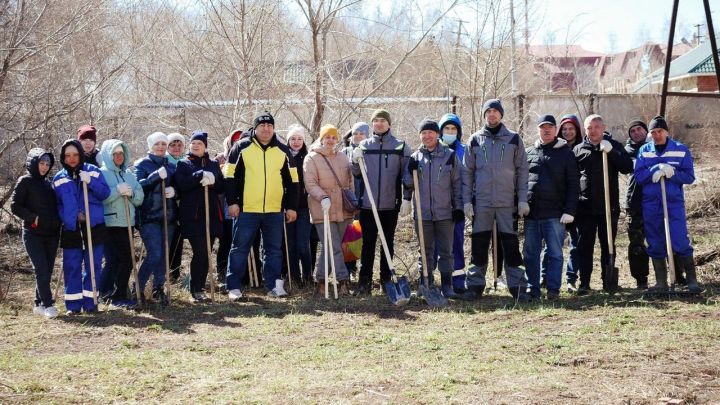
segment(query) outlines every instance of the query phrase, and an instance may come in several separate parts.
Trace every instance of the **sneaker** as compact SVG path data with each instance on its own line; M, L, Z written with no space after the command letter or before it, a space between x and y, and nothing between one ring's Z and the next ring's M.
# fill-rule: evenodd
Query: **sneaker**
M34 307L33 312L34 314L44 316L45 312L45 308L46 309L43 304L39 304Z
M58 316L58 312L56 308L53 306L52 306L45 308L44 315L44 316L49 319L54 318Z
M228 297L229 301L234 302L238 301L243 297L242 293L240 289L233 289L229 291L228 292Z
M349 286L349 281L347 280L340 280L339 283L338 288L338 292L339 296L346 296L350 295Z
M152 293L153 299L157 301L163 309L169 305L169 301L167 296L164 291L163 287L157 287L155 288L154 288Z
M275 288L268 292L268 295L272 297L283 297L288 295L286 291L284 289L284 280L280 279L277 279L275 283Z
M499 290L503 289L507 287L507 284L505 280L504 276L500 276L497 280L497 289Z
M73 316L78 315L82 312L79 310L67 310L65 314L67 316Z
M456 297L460 299L466 301L470 301L479 300L482 296L485 290L485 286L478 286L476 287L468 287L465 292L464 292Z
M584 296L590 294L591 290L589 287L581 285L576 291L576 294L579 296Z
M642 282L641 280L641 282L637 282L636 289L642 291L647 290L648 286L648 285L647 281Z
M446 286L442 286L441 290L442 294L445 298L451 299L457 298L458 294L456 294L452 286L448 285L444 285Z
M193 304L197 304L206 302L206 298L208 298L201 292L194 292L196 293L191 293L191 301Z
M573 293L577 292L577 286L576 281L570 282L569 280L567 283L567 292L569 293Z

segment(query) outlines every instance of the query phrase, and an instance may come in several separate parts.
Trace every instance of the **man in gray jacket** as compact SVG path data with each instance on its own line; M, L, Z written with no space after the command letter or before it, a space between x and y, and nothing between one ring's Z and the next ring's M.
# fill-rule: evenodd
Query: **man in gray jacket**
M380 109L374 112L371 119L372 134L369 138L362 141L358 147L353 150L353 176L360 177L359 159L364 157L370 190L374 198L381 224L391 257L395 255L393 241L399 212L404 216L410 213L411 206L410 201L402 200L401 187L403 174L406 169L411 151L408 145L394 137L391 131L391 116L386 110ZM362 228L363 242L361 256L361 266L357 291L357 295L370 295L372 287L373 264L378 233L378 229L372 213L370 200L367 195L363 198L360 214L360 223ZM391 276L388 263L384 255L380 255L380 277L381 285L390 280Z
M463 297L469 299L479 298L484 290L490 240L492 235L493 221L497 222L498 238L502 246L506 272L507 285L513 297L521 301L529 300L526 291L527 283L517 233L513 228L513 216L516 212L521 217L526 216L530 210L527 200L528 182L528 164L525 150L522 140L518 134L506 128L501 121L505 111L499 99L490 99L484 103L482 113L485 120L485 126L469 138L464 157L463 184L463 198L465 215L473 221L471 244L471 262L468 268L467 285L468 290Z
M404 199L413 202L414 192L419 194L422 213L423 229L419 230L416 223L416 232L423 232L424 245L429 283L433 282L432 272L437 263L440 271L442 293L446 298L456 298L452 285L453 262L452 249L454 237L454 219L458 218L464 221L464 215L462 209L462 192L461 165L454 151L439 140L440 128L436 121L425 119L420 126L421 147L412 154L403 180L405 185ZM414 188L413 172L417 171L418 189ZM422 275L422 257L418 258L418 266ZM415 219L421 214L415 211ZM436 259L435 251L440 257Z

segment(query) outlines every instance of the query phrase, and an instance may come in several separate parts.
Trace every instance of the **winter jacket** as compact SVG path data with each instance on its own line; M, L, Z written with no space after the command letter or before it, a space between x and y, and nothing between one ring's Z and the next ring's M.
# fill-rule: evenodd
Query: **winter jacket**
M177 164L184 156L182 155L177 159L172 156L168 151L166 154L166 156L169 162L173 165L177 166Z
M84 158L84 162L95 166L100 167L102 163L98 158L99 158L99 152L100 152L96 147L89 155L85 155ZM82 150L81 148L81 153L83 153Z
M463 203L474 202L476 207L515 207L518 202L527 202L528 172L528 164L524 146L518 134L508 129L503 125L497 134L492 134L486 127L470 136L466 148L464 158L463 181Z
M11 197L10 211L22 220L24 230L40 236L59 236L60 220L57 209L56 196L51 184L46 175L41 176L38 169L40 158L46 154L50 160L50 168L54 163L54 157L51 153L40 148L35 148L29 151L26 162L27 174L20 177L17 181Z
M303 169L305 176L305 186L308 193L308 205L310 213L311 222L315 224L323 222L323 214L320 202L324 197L329 197L331 201L329 213L329 221L338 222L353 218L354 213L344 210L342 192L343 188L353 189L353 185L350 160L344 154L329 150L321 146L315 146L305 159ZM332 167L340 182L341 188L338 184L328 162ZM323 157L327 158L327 162Z
M135 226L135 208L141 205L144 199L144 194L143 190L132 171L128 167L127 162L131 162L130 152L129 148L122 140L112 139L104 142L101 147L100 157L103 165L100 170L102 172L110 190L110 195L103 201L105 221L106 226L111 227L127 227L128 223L125 210L124 196L120 195L117 189L117 185L121 183L126 183L132 188L133 194L129 201L130 225ZM123 163L119 168L113 161L113 157L112 152L118 145L122 147L125 158Z
M291 152L291 154L294 165L297 169L298 177L298 192L297 209L299 210L308 208L308 194L304 184L304 172L302 169L304 166L304 161L308 155L308 151L307 147L304 143L303 146L294 157Z
M665 180L667 201L670 206L684 204L683 184L691 184L695 181L693 157L687 146L668 137L666 147L662 154L658 156L654 142L647 143L640 148L637 157L634 174L638 184L642 186L643 194L643 205L651 204L657 206L661 203L662 194L660 182L652 183L652 176L655 171L659 170L658 165L662 163L671 165L675 170L674 175Z
M215 183L208 187L209 216L211 237L221 237L224 214L223 205L219 197L225 190L225 181L217 161L210 158L206 152L204 156L200 157L190 154L179 162L175 176L175 182L182 195L180 202L179 219L182 236L188 238L206 235L205 222L205 189L200 183L203 177L203 171L212 172L215 177Z
M364 186L362 178L360 177L353 176L353 179L355 194L358 200L359 206L362 207L364 194ZM342 153L346 155L351 162L352 160L352 156L354 149L359 145L355 145L350 142L350 145L343 148Z
M643 196L642 186L638 184L634 173L632 173L629 178L628 186L626 196L626 208L630 211L641 213ZM634 142L631 137L628 137L625 147L626 152L630 155L631 159L635 162L640 148L647 143L645 142Z
M442 142L438 142L436 148L431 152L423 145L410 156L409 168L417 166L419 190L415 190L412 172L407 168L403 180L405 186L404 199L412 202L412 206L416 208L414 193L419 192L423 221L439 221L451 219L453 210L462 210L462 191L461 166L455 152Z
M402 196L401 192L402 178L407 166L411 151L410 147L404 142L399 140L392 135L390 129L384 134L377 134L373 133L371 137L362 141L359 146L363 151L368 180L377 210L394 210L398 209ZM359 164L353 163L352 172L355 177L362 179ZM369 198L363 198L361 209L371 209Z
M228 205L238 204L242 212L261 213L277 213L285 209L295 210L297 207L299 178L297 169L287 146L279 141L276 134L267 145L262 145L255 136L254 131L249 131L250 135L242 138L232 147L223 170L223 174L228 183L226 189L225 197Z
M135 162L134 169L134 173L143 190L144 196L142 204L138 207L137 220L137 225L141 227L145 223L163 223L163 197L161 179L157 171L162 167L166 168L167 176L164 181L166 187L170 186L175 187L174 181L174 177L176 170L176 166L169 163L167 157L160 157L148 152L146 157ZM177 208L175 198L166 199L167 221L170 223L176 220L177 212Z
M71 168L62 160L63 169L56 174L53 179L53 186L57 199L57 207L64 229L68 231L78 231L80 227L77 219L80 212L84 212L87 219L89 217L91 228L104 223L104 211L102 202L110 195L110 190L100 170L97 166L83 162L82 146L78 140L68 140L61 146L61 156L65 155L66 148L71 145L75 146L80 152L80 164L75 168ZM80 171L90 172L91 180L87 187L90 213L85 212L83 185L79 175Z
M582 143L575 147L573 151L575 155L580 176L580 191L578 209L578 215L605 215L605 199L604 194L602 153L599 149L599 145L594 145L586 138ZM633 161L619 142L611 139L605 139L611 143L613 148L607 155L609 170L609 179L611 210L613 215L619 215L620 209L619 203L618 178L618 173L629 174L633 169Z
M559 218L564 214L575 216L578 201L579 187L579 176L575 156L568 146L566 141L560 137L547 144L542 144L538 139L533 146L526 149L529 173L528 182L528 203L530 207L529 218L535 220L555 218Z

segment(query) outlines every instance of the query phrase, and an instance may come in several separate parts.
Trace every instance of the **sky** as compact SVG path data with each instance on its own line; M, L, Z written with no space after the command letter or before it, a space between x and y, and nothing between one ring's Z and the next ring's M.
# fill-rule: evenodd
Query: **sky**
M558 44L574 43L582 45L585 49L607 53L627 50L641 45L644 39L656 42L666 43L673 4L672 0L531 0L534 4L540 25L531 40L531 44L547 44L549 39ZM701 28L703 36L707 29L704 9L702 0L680 0L678 11L678 22L675 34L675 44L684 36L692 42L692 34L696 32L695 24L705 24ZM716 36L720 31L720 0L709 0ZM515 0L516 9L524 4L524 0ZM516 13L516 20L518 24L522 23ZM522 40L520 35L517 40Z

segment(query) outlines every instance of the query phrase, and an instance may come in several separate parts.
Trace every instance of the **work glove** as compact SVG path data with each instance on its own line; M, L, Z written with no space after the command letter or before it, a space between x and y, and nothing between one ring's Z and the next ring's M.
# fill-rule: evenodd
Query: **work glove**
M321 207L323 212L323 214L328 214L331 206L331 199L328 197L324 197L320 202Z
M132 197L132 189L128 183L121 183L117 184L116 188L119 194L123 196Z
M359 163L359 160L364 158L364 154L361 148L359 147L357 147L353 149L352 158L352 162L355 163Z
M165 198L171 198L175 197L176 193L174 187L168 186L166 187L165 188Z
M410 214L411 210L411 202L408 200L403 199L401 204L400 211L400 216L404 217Z
M91 180L91 174L90 172L82 171L82 169L79 173L79 176L82 182L89 184Z
M561 223L566 225L572 223L574 220L574 216L567 214L563 214L560 219L560 223Z
M454 224L455 223L463 223L465 219L465 215L462 209L456 209L452 211L452 216Z
M417 171L419 167L419 162L415 159L410 157L408 165L408 170L410 171L411 175L413 171Z
M215 182L215 177L213 173L208 171L203 171L203 177L200 182L202 186L209 186L214 184Z
M159 177L163 180L167 178L167 170L164 168L166 167L161 167L156 171Z
M664 171L659 168L653 172L652 177L652 182L655 183L659 182L661 177L664 177L665 175Z
M665 177L669 179L670 178L674 175L675 171L674 167L672 165L662 163L664 164L659 164L659 169L663 172Z
M464 206L463 210L465 215L468 219L472 220L474 216L474 209L472 203L465 203Z
M601 152L608 153L613 149L612 144L607 140L602 140L599 145L599 148Z
M530 212L530 208L528 203L526 202L519 202L518 205L518 214L520 217L524 217L528 215Z

